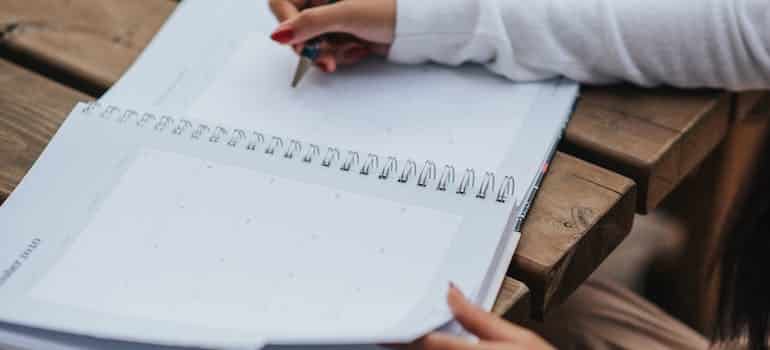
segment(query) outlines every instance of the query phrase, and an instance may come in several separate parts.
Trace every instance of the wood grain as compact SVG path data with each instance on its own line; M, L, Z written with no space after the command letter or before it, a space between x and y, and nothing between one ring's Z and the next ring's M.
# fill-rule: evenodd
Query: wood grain
M568 152L636 180L638 187L637 211L646 213L658 206L665 197L710 154L724 137L729 124L731 102L729 94L716 91L661 89L648 89L626 86L585 88L565 136L564 149Z
M528 286L532 295L532 312L535 317L542 317L548 309L560 303L582 283L629 233L633 222L635 201L635 185L631 180L568 155L557 153L522 229L522 238L510 269L510 275Z
M79 77L87 84L101 87L105 89L118 79L155 34L175 6L174 2L166 0L133 0L129 1L115 0L79 0L75 1L53 0L3 0L0 10L0 46L27 60L43 62L69 75Z
M37 158L64 118L77 101L91 100L90 97L58 84L0 59L0 204L15 187Z

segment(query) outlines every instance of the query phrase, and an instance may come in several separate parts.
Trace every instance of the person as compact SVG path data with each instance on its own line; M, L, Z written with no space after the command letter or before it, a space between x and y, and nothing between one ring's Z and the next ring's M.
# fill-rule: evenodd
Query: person
M533 1L507 0L346 0L332 3L322 0L269 0L270 8L280 22L270 38L299 52L307 40L324 34L327 38L315 63L324 72L332 73L344 65L354 64L372 54L383 56L394 62L410 64L432 62L454 66L466 63L478 63L513 81L533 81L562 76L588 84L627 82L643 86L667 85L684 88L717 88L735 91L770 88L770 3L766 0L555 0ZM750 349L767 349L770 308L770 281L763 270L767 265L766 250L770 248L770 191L767 186L758 184L749 201L754 216L744 218L725 246L719 265L722 275L715 344L735 340ZM709 341L629 291L601 281L589 281L575 293L559 312L564 337L573 337L579 346L613 348L709 348ZM458 321L480 341L471 341L440 333L432 333L405 347L409 349L479 349L552 349L553 345L545 340L547 330L534 331L505 321L472 305L454 288L450 288L448 302Z
M405 63L435 62L451 65L474 62L486 65L491 71L516 81L538 80L561 76L585 83L602 84L624 81L644 86L669 85L686 88L705 87L738 90L767 88L770 84L770 9L765 0L552 0L532 2L508 0L445 0L437 2L414 0L346 0L318 7L324 0L273 0L270 5L280 23L272 37L283 44L300 45L306 40L324 33L346 33L360 40L329 44L316 62L325 71L332 72L341 64L353 64L371 53L383 55L394 62Z

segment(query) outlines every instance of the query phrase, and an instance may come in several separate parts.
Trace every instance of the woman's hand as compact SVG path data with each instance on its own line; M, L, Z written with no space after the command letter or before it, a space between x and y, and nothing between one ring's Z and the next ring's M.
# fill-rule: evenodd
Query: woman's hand
M478 343L463 338L435 332L427 335L414 343L399 348L411 350L548 350L555 350L550 344L531 331L508 322L499 317L487 312L468 302L458 289L452 286L449 291L448 298L449 305L454 314L456 319L465 329L479 338Z
M396 0L347 0L329 4L329 0L269 0L270 8L280 23L270 38L282 44L291 45L298 54L307 40L325 34L329 34L321 47L321 53L315 62L324 72L334 72L339 64L353 64L363 59L371 53L386 55L394 36L396 9Z

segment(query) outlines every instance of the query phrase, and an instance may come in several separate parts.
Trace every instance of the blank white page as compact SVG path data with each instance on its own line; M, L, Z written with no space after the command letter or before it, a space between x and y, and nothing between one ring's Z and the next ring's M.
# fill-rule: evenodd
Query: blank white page
M447 286L431 286L431 277L437 275L462 218L431 209L417 207L267 175L260 172L171 153L147 150L140 152L63 257L30 292L33 298L110 315L261 333L268 339L279 337L291 339L339 334L352 337L376 334L396 326L430 290Z
M354 67L346 67L333 74L325 74L312 68L297 88L291 88L289 84L298 59L290 50L269 40L267 32L254 32L246 36L210 84L187 110L187 115L210 122L258 130L301 140L387 156L393 155L400 159L433 160L439 165L451 164L463 169L469 167L479 170L497 170L528 114L536 96L548 84L515 84L475 66L453 68L434 65L407 66L372 60Z

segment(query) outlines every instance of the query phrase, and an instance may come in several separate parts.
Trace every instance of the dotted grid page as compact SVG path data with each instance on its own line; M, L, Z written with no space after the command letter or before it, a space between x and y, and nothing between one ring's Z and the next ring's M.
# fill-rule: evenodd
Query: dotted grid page
M333 74L325 74L312 67L296 89L289 86L298 58L289 50L270 41L268 33L254 32L246 36L210 84L190 106L185 115L215 124L252 129L309 142L331 145L347 149L418 161L433 160L439 167L449 163L459 169L474 168L478 172L497 170L530 111L533 102L544 84L514 84L477 66L456 68L433 65L398 65L374 59L352 67L343 67ZM258 23L275 21L270 19Z
M462 218L433 210L275 177L247 169L215 163L172 153L142 150L63 257L30 292L32 297L58 304L100 312L106 316L131 317L261 333L266 336L305 337L339 334L345 336L375 334L397 325L426 294L432 277L437 273Z

